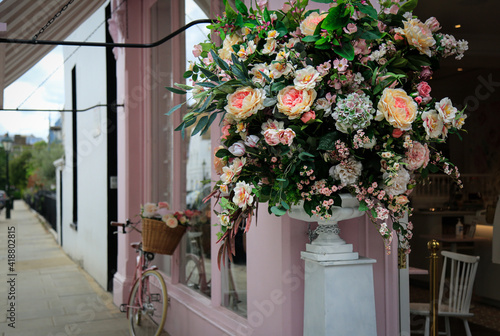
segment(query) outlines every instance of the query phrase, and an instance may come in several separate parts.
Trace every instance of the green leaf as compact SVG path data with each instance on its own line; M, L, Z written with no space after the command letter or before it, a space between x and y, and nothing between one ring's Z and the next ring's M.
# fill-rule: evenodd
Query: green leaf
M186 79L191 77L193 73L193 71L187 71L183 74L183 78L187 78Z
M409 55L406 57L409 62L418 67L425 66L429 66L431 65L431 61L430 60L427 56L421 55Z
M168 90L174 93L179 94L186 94L186 91L172 87L164 87Z
M246 16L248 15L248 9L246 5L240 0L235 0L235 4L238 11L242 14Z
M185 84L179 83L175 83L176 86L182 89L187 90L192 90L193 88L194 87Z
M418 4L418 0L410 0L401 6L398 12L399 14L403 14L407 12L411 12L416 8Z
M185 104L186 103L183 103L179 104L173 107L166 113L164 114L166 115L170 115L181 107L183 107L181 106Z
M347 59L347 60L352 61L354 58L354 49L350 41L346 40L344 41L343 41L341 46L334 46L333 48L334 52L338 54L340 56Z
M216 82L218 82L218 78L215 74L204 68L200 67L200 71L210 80Z
M232 156L232 155L229 150L225 149L226 148L222 148L218 150L215 154L215 156L219 158L223 158L227 156Z
M281 21L277 21L275 24L275 28L278 33L279 33L281 37L286 35L288 34L288 30L284 23Z
M334 1L332 0L312 0L313 2L322 3L329 4L327 3L331 3Z
M360 38L362 39L369 40L374 40L379 39L382 37L382 33L381 33L377 30L366 30L360 34Z
M359 204L358 210L362 212L367 211L369 209L365 201L360 201Z
M368 5L364 5L358 6L359 11L366 14L370 17L376 20L378 19L378 15L376 9L369 3L366 4Z
M322 22L320 26L330 32L339 28L342 28L346 26L349 20L349 16L345 12L345 7L343 4L339 4L338 6L330 8L329 13Z
M306 36L302 38L302 41L305 42L315 42L321 38L320 36L310 35L312 36Z
M286 210L280 207L274 206L272 208L271 206L271 211L274 215L278 216L282 216L282 215L286 214Z
M227 71L230 69L228 64L217 55L213 49L209 51L210 52L214 60L217 64L222 70Z
M227 18L231 21L235 19L236 18L237 14L231 6L230 7L229 1L225 0L223 0L225 7L225 13Z
M298 158L303 161L312 161L312 160L314 157L314 155L307 152L301 152L300 154L299 152Z
M286 210L289 210L290 208L290 206L286 202L282 200L281 203L282 207Z
M333 132L327 134L320 139L318 147L318 150L322 150L327 151L336 149L335 148L335 141L337 141L340 137L338 132L337 131L333 131Z
M206 125L203 129L200 134L202 135L206 133L210 128L211 125L216 118L217 117L217 113L211 113L207 123Z
M205 127L208 121L208 116L205 116L201 117L193 131L191 135L195 135L201 131L203 127Z
M263 18L265 22L271 22L270 14L267 8L268 7L265 7L263 13Z
M399 68L402 67L406 66L408 62L409 61L404 58L400 58L402 57L398 58L392 62L391 61L390 66L397 67Z

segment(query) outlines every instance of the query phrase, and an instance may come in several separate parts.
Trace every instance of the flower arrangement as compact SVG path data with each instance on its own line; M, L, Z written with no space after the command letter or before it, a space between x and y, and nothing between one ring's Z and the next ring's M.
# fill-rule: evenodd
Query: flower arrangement
M156 203L147 203L141 206L141 218L149 218L164 221L169 228L175 228L179 225L188 226L191 219L196 213L192 210L187 210L183 212L179 211L170 211L170 205L166 202L160 202Z
M384 239L388 250L395 231L401 248L409 253L412 224L401 222L404 213L412 211L409 198L412 189L430 173L444 171L460 184L458 169L435 148L434 144L445 142L449 134L459 134L467 115L455 108L449 98L437 99L431 96L429 81L441 58L452 56L460 60L468 47L467 42L439 32L440 24L433 16L423 23L411 13L418 1L412 0L402 3L398 0L381 1L379 12L366 0L317 0L331 5L327 11L306 8L308 0L287 1L281 10L268 10L265 0L257 0L257 8L248 8L241 0L235 0L236 10L226 3L225 14L213 22L208 40L195 46L193 52L197 59L183 77L191 80L190 85L179 84L168 90L180 94L189 94L190 109L177 129L184 133L188 127L194 126L193 134L206 132L217 116L221 116L222 144L215 152L215 169L220 176L211 195L218 199L221 209L217 214L220 221L221 254L232 252L234 236L240 227L248 229L259 202L268 202L269 212L279 216L284 215L292 205L302 201L304 209L309 215L328 219L334 205L341 206L340 193L350 193L358 198L361 211L367 211ZM179 108L182 104L171 109L167 115ZM216 44L219 37L223 44Z

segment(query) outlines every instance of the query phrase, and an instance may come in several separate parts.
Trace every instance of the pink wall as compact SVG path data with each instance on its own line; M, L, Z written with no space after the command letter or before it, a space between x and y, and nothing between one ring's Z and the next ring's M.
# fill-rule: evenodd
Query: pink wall
M243 318L221 306L221 276L216 264L212 263L212 295L210 299L191 291L178 283L178 255L173 256L172 277L165 276L171 300L166 328L172 336L197 335L251 335L302 336L303 318L304 263L300 258L300 252L308 241L306 223L285 217L277 218L269 215L264 204L259 211L258 224L252 226L247 238L247 263L248 319ZM125 105L124 112L119 116L118 145L119 220L133 217L147 196L152 182L147 177L152 159L147 150L154 139L149 139L149 107L147 87L147 76L144 71L149 65L148 51L136 49L117 49L118 102ZM398 304L397 253L387 256L380 238L373 225L363 219L357 219L344 226L342 236L362 255L377 259L374 269L375 280L378 330L379 335L398 335ZM154 1L128 0L127 9L121 8L112 15L118 29L113 34L114 42L135 42L148 41L149 35L148 8ZM114 302L118 305L126 301L131 284L136 256L129 243L140 239L135 235L119 235L118 269L114 281ZM172 186L176 191L181 189L182 173L178 165L175 171L176 183ZM219 132L214 126L212 131L213 147L218 145ZM217 228L213 227L212 255L216 257L218 248L215 244L215 234ZM271 1L271 8L281 7L282 1ZM179 146L174 146L175 156L180 157ZM122 1L112 0L113 9ZM181 204L180 195L172 203ZM181 140L178 133L175 141L179 144Z

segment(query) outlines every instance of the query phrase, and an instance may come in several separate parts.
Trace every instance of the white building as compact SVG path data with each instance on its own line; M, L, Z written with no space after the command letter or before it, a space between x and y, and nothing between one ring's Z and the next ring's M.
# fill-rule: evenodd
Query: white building
M116 219L116 188L114 184L116 173L116 108L111 105L116 103L116 69L112 51L101 47L97 48L64 46L65 92L65 110L73 110L63 114L62 126L65 151L64 158L56 162L57 169L58 203L58 239L63 248L71 258L78 262L105 288L110 288L110 278L116 269L116 236L112 234L109 228L109 222ZM81 25L65 40L72 41L105 42L107 37L107 19L110 14L107 1Z

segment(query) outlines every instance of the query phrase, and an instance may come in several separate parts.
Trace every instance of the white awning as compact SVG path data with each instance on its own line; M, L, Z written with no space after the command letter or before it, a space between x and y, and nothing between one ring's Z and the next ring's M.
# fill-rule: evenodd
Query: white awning
M7 32L3 34L3 38L30 40L67 4L66 9L38 36L38 40L64 40L81 24L103 4L106 0L75 0L71 3L67 0L3 0L0 4L0 23L7 23ZM0 64L0 80L0 92L12 83L26 72L55 47L48 45L10 44L0 44L0 53L4 50L3 72ZM0 55L0 63L2 59L2 55Z

